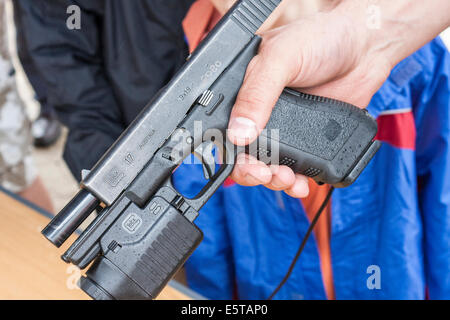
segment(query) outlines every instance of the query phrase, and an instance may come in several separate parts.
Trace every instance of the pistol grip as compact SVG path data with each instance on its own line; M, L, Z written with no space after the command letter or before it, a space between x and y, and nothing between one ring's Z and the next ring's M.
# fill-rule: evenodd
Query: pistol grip
M264 132L270 140L270 144L279 143L279 164L291 167L294 172L310 177L319 183L327 183L339 187L347 186L354 182L380 146L380 142L373 140L377 132L377 122L364 110L343 102L331 99L297 92L289 89L285 89L275 107ZM278 137L273 138L273 130L278 131Z

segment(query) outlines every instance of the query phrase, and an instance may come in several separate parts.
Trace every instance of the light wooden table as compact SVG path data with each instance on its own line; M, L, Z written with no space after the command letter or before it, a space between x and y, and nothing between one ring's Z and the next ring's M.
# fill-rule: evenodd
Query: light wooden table
M58 249L45 239L40 232L49 221L49 217L42 211L27 204L19 198L14 199L0 190L0 299L91 299L75 285L80 273L74 266L66 264L59 257L74 239L75 235L64 245ZM189 296L171 287L167 286L157 299L191 299Z

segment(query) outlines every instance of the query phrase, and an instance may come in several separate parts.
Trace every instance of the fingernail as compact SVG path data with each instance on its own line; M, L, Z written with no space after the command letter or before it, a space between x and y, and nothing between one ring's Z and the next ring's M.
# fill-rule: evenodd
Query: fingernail
M236 143L240 145L245 145L249 143L255 139L258 135L258 131L255 123L253 120L243 117L236 117L231 120L228 131L228 135L231 141Z

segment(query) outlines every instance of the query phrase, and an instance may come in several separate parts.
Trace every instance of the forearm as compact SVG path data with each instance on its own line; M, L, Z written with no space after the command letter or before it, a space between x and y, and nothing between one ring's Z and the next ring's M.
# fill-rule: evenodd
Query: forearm
M437 36L450 25L450 1L446 0L429 0L425 1L413 0L344 0L337 8L342 14L347 16L355 22L355 27L359 29L360 34L360 38L364 41L368 51L372 51L375 54L382 53L385 57L392 68L402 60L416 51Z

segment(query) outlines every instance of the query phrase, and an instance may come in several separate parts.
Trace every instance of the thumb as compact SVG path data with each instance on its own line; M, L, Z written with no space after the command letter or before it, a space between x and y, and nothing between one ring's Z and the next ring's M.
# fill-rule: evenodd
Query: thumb
M259 54L254 57L248 66L244 80L231 113L228 131L228 137L230 141L237 145L242 146L246 145L254 141L266 125L275 104L287 83L289 78L289 70L285 67L285 63L281 55L277 55L276 50L262 50Z

